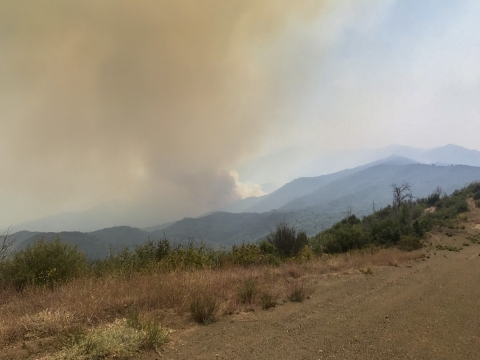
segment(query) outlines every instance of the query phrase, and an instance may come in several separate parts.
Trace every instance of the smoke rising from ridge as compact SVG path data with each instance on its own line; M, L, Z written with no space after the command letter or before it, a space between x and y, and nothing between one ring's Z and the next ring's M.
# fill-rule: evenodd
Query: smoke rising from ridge
M242 196L262 193L258 187L246 188L231 171L237 163L255 152L267 132L279 121L283 110L294 111L303 91L308 88L308 61L299 54L300 64L306 65L293 81L285 59L275 59L271 52L262 52L293 22L308 22L318 19L327 9L322 1L257 0L207 1L89 1L1 2L0 7L0 69L3 79L0 83L0 178L2 182L0 198L10 206L1 211L4 222L17 223L36 216L64 210L81 210L110 199L121 198L145 205L142 226L212 210Z

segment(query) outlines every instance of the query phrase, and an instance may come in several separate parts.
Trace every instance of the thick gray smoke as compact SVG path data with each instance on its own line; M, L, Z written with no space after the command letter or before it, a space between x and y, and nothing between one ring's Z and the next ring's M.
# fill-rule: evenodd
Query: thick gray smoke
M291 21L309 22L322 16L325 11L322 1L259 0L151 1L4 1L0 2L0 174L3 223L17 223L33 217L65 210L80 210L111 199L127 199L137 204L145 204L144 225L214 209L241 196L235 177L230 172L238 161L254 153L265 135L274 126L283 107L295 104L284 95L301 89L309 74L298 74L293 82L287 72L279 79L271 53L262 53L285 29Z

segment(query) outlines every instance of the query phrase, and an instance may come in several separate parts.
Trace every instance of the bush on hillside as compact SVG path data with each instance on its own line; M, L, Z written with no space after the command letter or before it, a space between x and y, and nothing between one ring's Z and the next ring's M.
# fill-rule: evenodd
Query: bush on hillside
M260 243L260 245L248 243L242 243L242 245L233 245L231 251L227 252L222 255L223 261L223 265L231 264L243 266L258 265L279 265L280 259L276 253L276 249L272 244L268 243L268 245Z
M466 196L462 196L462 194L456 194L458 195L453 195L449 197L442 199L436 206L437 211L435 213L435 217L440 220L453 219L459 214L468 211L468 204L466 198Z
M471 193L475 193L480 192L480 182L474 182L470 184L466 187L466 190Z
M402 235L398 243L400 249L406 251L411 251L416 250L422 248L422 243L420 238L416 236L412 235Z
M170 243L168 239L163 239L158 241L154 241L150 239L142 245L137 245L135 248L135 252L139 266L144 267L153 262L157 262L161 260L167 256L171 253L171 247Z
M364 247L366 243L366 241L363 227L361 225L355 224L354 225L342 224L344 226L337 227L328 233L326 240L323 245L324 252L332 254L335 253L341 253L346 252L350 250L360 249Z
M304 246L308 245L308 239L306 233L303 231L297 232L294 227L286 225L286 222L281 222L283 223L278 224L275 230L271 231L266 237L266 241L273 245L280 256L285 257L295 257Z
M185 244L179 244L173 247L167 256L166 256L159 262L162 268L167 271L182 270L209 269L220 267L220 257L218 252L202 243L198 246L191 242Z
M262 240L259 245L260 249L263 254L274 254L276 253L276 249L274 245L266 240Z
M11 259L5 261L1 269L2 281L5 285L13 285L17 290L21 290L28 285L44 285L52 288L56 284L60 284L80 275L87 269L87 261L84 253L80 252L77 247L62 242L58 237L54 242L47 242L42 239L35 241L33 245L29 245L26 249L16 252Z
M402 227L400 222L392 217L390 217L382 221L378 221L373 223L370 231L371 238L373 242L379 245L392 244L396 244L400 239L402 232Z

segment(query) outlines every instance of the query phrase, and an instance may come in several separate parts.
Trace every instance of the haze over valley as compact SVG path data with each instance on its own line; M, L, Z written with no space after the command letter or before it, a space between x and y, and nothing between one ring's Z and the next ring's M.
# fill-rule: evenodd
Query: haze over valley
M24 248L38 239L43 238L48 241L53 241L58 236L64 241L76 245L91 258L102 258L109 254L110 249L118 251L126 247L132 248L149 240L156 240L167 238L171 241L179 243L191 242L198 243L202 242L213 248L228 247L245 242L258 242L280 223L285 222L300 231L306 231L308 236L312 236L341 220L350 212L360 216L365 216L392 203L392 184L410 184L414 198L426 197L440 187L445 194L450 194L455 190L480 179L480 167L467 165L449 165L423 164L405 157L394 155L387 158L350 169L346 169L335 173L313 177L303 177L295 179L269 194L261 196L245 198L220 209L195 218L190 217L174 222L141 229L128 226L115 226L96 231L78 232L83 224L93 226L97 215L101 209L103 217L111 204L82 213L68 213L37 220L30 223L31 231L20 231L16 233L18 250ZM480 160L478 152L455 147L456 152L461 152L465 158L472 162ZM434 149L420 154L440 154L436 162L444 164L442 154L448 154L450 160L452 151L445 152L441 149ZM412 154L419 150L402 148ZM128 217L120 220L128 224ZM63 233L56 229L63 227ZM448 146L445 150L451 150L452 146ZM111 213L115 216L119 211ZM115 204L119 208L122 204Z

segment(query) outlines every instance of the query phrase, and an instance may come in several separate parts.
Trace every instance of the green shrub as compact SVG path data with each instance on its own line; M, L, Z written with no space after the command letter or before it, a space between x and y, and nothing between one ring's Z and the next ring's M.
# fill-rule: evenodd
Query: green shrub
M159 262L166 271L184 270L209 269L220 267L220 257L218 252L202 243L198 246L191 242L184 244L179 244L172 248L167 256L166 256Z
M420 218L422 215L424 211L424 209L420 206L416 206L412 208L411 213L411 218L412 220L416 220Z
M444 192L440 186L436 186L438 187L426 198L422 198L417 201L419 203L424 204L428 207L434 206L441 200L442 196L446 196L445 192Z
M260 247L255 244L243 243L241 246L233 245L231 250L227 256L228 261L236 265L247 266L257 264L267 263L267 259L264 255Z
M3 275L3 281L7 284L14 285L17 290L21 290L28 285L44 285L52 288L56 284L61 284L84 273L87 268L87 261L84 253L77 250L77 247L62 242L58 237L54 242L47 242L42 239L37 241L25 249L15 253L11 259L6 261L2 269Z
M308 244L308 239L306 233L303 231L297 232L294 227L288 226L285 222L281 222L283 223L278 224L275 230L271 231L266 237L266 241L273 245L280 256L289 257L296 256L301 249Z
M109 256L105 259L95 261L92 265L92 272L97 275L101 276L106 274L128 276L132 275L133 273L147 269L155 265L166 271L173 271L181 269L191 269L218 268L220 265L222 255L220 251L216 251L208 247L202 243L195 245L192 241L184 244L171 245L167 238L159 241L148 240L145 244L137 246L133 252L128 247L117 253L111 252Z
M324 251L324 244L328 241L329 235L324 232L321 232L309 239L309 246L313 252L314 254L321 255Z
M422 244L420 239L418 237L411 235L402 235L398 243L400 249L406 251L411 251L416 250L422 248Z
M412 225L413 231L414 234L420 238L424 236L427 231L431 230L431 229L433 225L432 217L428 214L427 215L415 220Z
M308 261L313 259L315 255L312 249L309 245L305 245L299 252L296 257L296 260L303 262Z
M390 217L382 221L379 221L374 223L371 229L371 235L375 243L380 244L396 244L400 240L401 234L401 228L400 223L393 218L394 217Z
M352 225L344 223L339 226L334 225L331 229L327 230L323 245L323 251L327 253L341 253L356 249L360 249L364 247L366 243L363 227L359 224Z
M458 248L454 246L450 246L436 245L436 249L441 250L446 250L454 252L458 252L463 249L462 248Z
M274 254L276 253L276 249L274 245L271 243L265 240L262 240L259 245L260 249L263 254Z
M451 219L455 218L457 214L468 211L468 204L465 196L457 193L457 195L453 195L445 198L440 201L437 205L437 210L436 215L442 219Z
M125 247L121 251L115 254L112 249L108 257L102 260L97 260L92 263L90 269L92 273L97 276L113 275L118 276L130 276L139 269L135 254L129 248Z
M147 266L152 263L160 261L171 253L171 247L170 243L167 239L163 239L158 241L154 241L150 239L142 245L137 245L135 248L135 254L137 258L136 262L138 267L142 268Z

